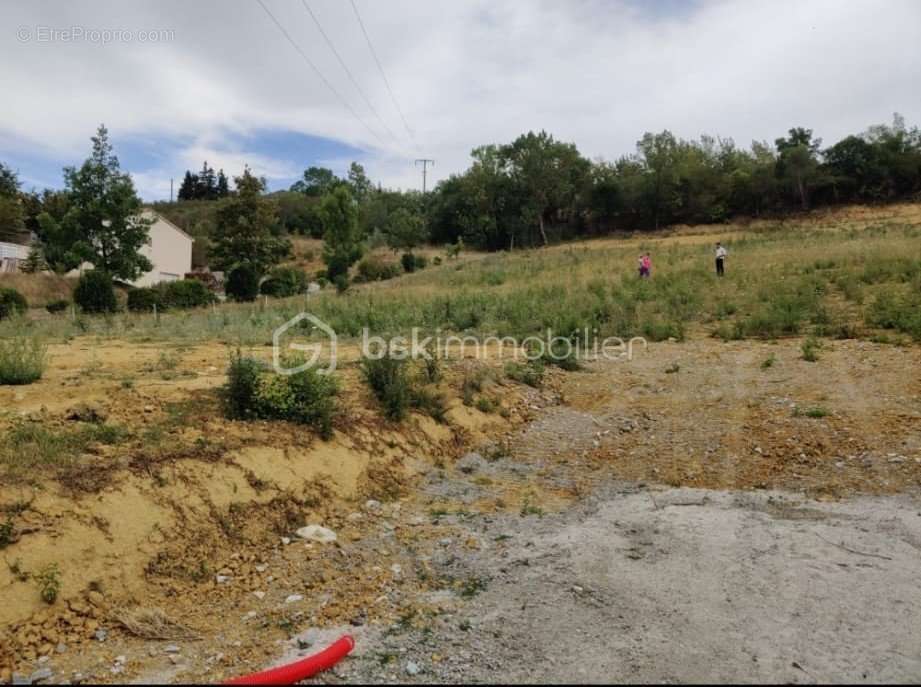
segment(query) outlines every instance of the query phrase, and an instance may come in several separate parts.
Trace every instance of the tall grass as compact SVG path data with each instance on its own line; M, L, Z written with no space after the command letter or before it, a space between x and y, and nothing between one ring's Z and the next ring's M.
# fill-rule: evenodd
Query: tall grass
M47 362L47 347L36 338L19 336L8 340L0 340L0 385L27 385L39 380L44 373Z

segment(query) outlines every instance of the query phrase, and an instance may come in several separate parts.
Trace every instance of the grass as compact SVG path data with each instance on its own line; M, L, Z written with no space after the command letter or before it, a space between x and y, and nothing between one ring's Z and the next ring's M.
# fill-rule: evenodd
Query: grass
M19 336L6 341L0 339L0 385L27 385L38 381L44 373L47 362L47 347L36 338Z
M808 362L816 362L819 360L819 356L818 352L821 347L821 343L814 336L810 336L801 344L802 359Z
M827 417L831 414L829 410L821 406L815 406L804 408L797 406L793 412L794 417L804 417L812 419L819 419Z
M31 422L22 422L12 426L0 440L0 475L12 482L30 482L42 479L49 474L67 474L79 469L78 459L94 445L114 445L124 440L128 435L127 431L117 425L93 424L79 424L57 428Z
M773 368L777 361L776 355L772 353L772 354L761 363L761 370L767 370Z

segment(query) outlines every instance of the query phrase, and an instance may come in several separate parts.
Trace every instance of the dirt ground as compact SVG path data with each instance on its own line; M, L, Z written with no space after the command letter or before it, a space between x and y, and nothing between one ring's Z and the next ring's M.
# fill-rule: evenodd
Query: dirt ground
M133 445L101 452L123 467L99 489L75 493L65 485L0 487L4 508L27 502L14 518L17 540L1 552L5 674L52 681L216 681L309 653L344 631L356 635L357 653L319 681L429 681L598 682L655 681L917 681L921 676L918 586L921 575L921 349L853 341L825 341L817 362L802 361L799 340L724 343L694 335L687 342L651 344L631 362L591 363L584 372L553 372L542 391L498 379L485 392L502 400L506 415L486 414L458 402L456 370L444 386L453 395L449 426L416 415L402 427L383 425L356 382L345 383L349 416L327 445L285 426L258 424L244 431L218 417L206 394L221 382L227 351L217 346L181 350L176 364L162 363L164 351L72 342L47 380L28 388L0 391L2 407L57 423L76 400L95 402L115 419L160 423L177 412L170 404L203 397L168 434L177 445L201 448L201 436L221 443L199 456L150 455ZM16 577L15 562L29 571L56 560L64 573L61 598L53 607L40 604L33 583ZM123 620L139 610L156 608L174 624L153 638L150 627L130 630ZM300 540L294 531L308 524L322 524L338 534L332 545Z

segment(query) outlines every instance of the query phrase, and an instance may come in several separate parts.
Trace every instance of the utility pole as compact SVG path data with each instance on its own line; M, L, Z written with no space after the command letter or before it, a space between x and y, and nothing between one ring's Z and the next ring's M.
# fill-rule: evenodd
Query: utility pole
M174 195L173 194L173 185L174 181L172 177L170 180L170 204L171 202L172 204Z
M417 167L418 167L421 162L423 169L423 194L425 194L427 189L427 167L430 165L434 167L435 161L431 159L418 159L414 161Z

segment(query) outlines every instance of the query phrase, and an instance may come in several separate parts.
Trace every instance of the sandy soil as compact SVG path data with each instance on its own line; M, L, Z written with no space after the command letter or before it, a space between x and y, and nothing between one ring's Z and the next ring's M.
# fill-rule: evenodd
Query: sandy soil
M66 485L0 488L3 506L31 499L14 520L19 538L2 552L5 674L50 670L54 681L215 681L307 653L343 630L357 634L359 652L321 680L514 681L877 681L919 679L918 566L921 549L921 350L853 341L827 342L815 364L800 360L799 341L732 344L694 336L688 342L651 345L631 363L597 363L580 373L552 372L543 391L510 383L492 384L488 393L502 399L507 418L466 408L458 401L458 368L443 385L453 400L449 426L416 415L402 427L383 425L357 380L346 381L347 416L328 445L284 425L259 423L243 428L221 420L209 395L220 381L227 351L217 346L181 350L177 364L161 365L162 351L73 342L40 385L2 392L21 414L58 424L74 401L91 399L119 421L154 425L177 412L170 404L197 399L170 441L191 451L203 436L219 439L219 451L148 455L138 445L101 455L117 467L95 488L76 492ZM138 608L158 608L198 638L154 640L125 630L118 617ZM61 564L64 585L59 603L44 608L31 581L18 579L10 566L18 560L29 571L50 560ZM337 532L336 544L298 541L293 531L319 523ZM481 456L456 460L473 447ZM802 413L820 406L821 418Z

